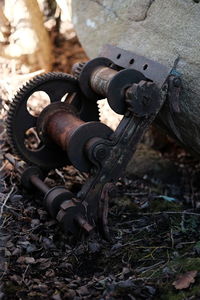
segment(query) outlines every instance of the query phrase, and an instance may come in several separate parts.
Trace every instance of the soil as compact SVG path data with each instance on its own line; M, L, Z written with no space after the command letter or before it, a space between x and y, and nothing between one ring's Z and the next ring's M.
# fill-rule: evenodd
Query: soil
M110 241L105 241L97 232L88 237L80 239L64 234L57 222L48 215L42 203L42 197L36 190L26 191L21 187L19 177L15 169L6 160L4 154L13 154L7 142L5 127L6 111L9 105L8 96L10 88L1 89L2 98L1 105L0 139L1 149L0 158L2 162L0 188L0 199L1 203L0 212L1 219L0 228L0 299L101 299L200 299L200 292L199 288L200 280L200 238L199 234L200 218L200 192L199 188L200 172L200 163L183 149L174 144L162 151L160 155L176 164L177 172L171 182L160 180L159 175L151 177L144 174L139 177L131 175L122 178L116 183L117 193L109 202L109 217ZM87 59L76 37L71 40L67 40L62 36L54 35L54 40L56 59L53 69L57 71L69 72L74 61ZM86 176L71 167L67 167L49 172L46 182L51 186L58 185L64 185L75 193L79 190L85 180ZM189 282L187 288L177 289L174 283L179 276L190 271L197 271L196 277ZM2 61L1 66L9 75L12 69L6 61Z

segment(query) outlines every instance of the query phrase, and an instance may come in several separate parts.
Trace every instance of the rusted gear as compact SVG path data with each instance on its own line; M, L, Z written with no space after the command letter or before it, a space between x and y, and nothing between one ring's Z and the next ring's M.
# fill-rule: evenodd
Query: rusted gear
M128 105L128 110L135 114L136 116L140 117L144 117L148 116L152 114L155 114L158 106L161 101L160 91L156 84L152 82L141 80L138 84L134 84L129 88L127 89L126 94L126 98L127 96L126 102Z
M32 94L38 91L44 91L49 97L51 103L60 102L63 97L68 93L64 101L68 105L74 106L80 118L84 121L96 121L99 119L98 114L98 108L95 102L92 103L83 96L79 88L78 80L67 74L58 72L53 72L37 76L27 83L19 90L10 106L7 119L7 132L9 141L14 152L23 160L29 163L37 165L45 169L55 168L69 164L66 153L57 146L53 144L43 144L42 141L36 150L28 149L25 145L25 135L28 129L36 127L38 118L33 116L28 112L27 105L28 100Z
M79 80L80 75L83 69L86 64L86 62L82 62L78 63L75 63L72 68L72 73L75 78ZM101 107L98 101L95 103L97 103L98 111L98 116L100 120L101 118Z
M81 62L79 63L75 63L72 68L72 73L75 78L79 79L80 74L83 68L86 63L85 62Z

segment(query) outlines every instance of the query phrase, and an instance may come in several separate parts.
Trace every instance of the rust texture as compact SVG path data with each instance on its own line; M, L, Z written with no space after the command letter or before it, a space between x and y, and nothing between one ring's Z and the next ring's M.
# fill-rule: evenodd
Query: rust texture
M47 133L51 139L65 151L67 151L68 143L69 145L70 138L74 132L78 129L80 125L84 124L86 122L84 122L76 117L76 116L65 111L58 111L48 119L46 126Z
M106 97L107 93L108 86L110 81L117 73L117 71L107 67L99 67L92 73L91 80L91 86L94 91L104 97Z

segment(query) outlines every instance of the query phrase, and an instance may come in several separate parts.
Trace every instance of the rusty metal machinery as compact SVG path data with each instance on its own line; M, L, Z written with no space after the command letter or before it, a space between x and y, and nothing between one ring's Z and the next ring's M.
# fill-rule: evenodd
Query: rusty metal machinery
M21 175L22 184L27 188L34 186L44 194L44 203L50 214L60 222L65 231L77 234L82 231L89 232L97 229L105 238L109 237L107 224L108 200L114 189L114 184L123 173L139 142L144 132L154 120L158 114L165 100L172 104L172 108L178 110L178 100L181 87L180 77L174 67L170 69L158 63L132 53L107 44L103 49L102 55L84 64L76 64L73 69L75 77L61 73L49 73L35 78L24 86L16 95L8 113L7 128L9 140L14 152L30 165ZM43 181L43 171L70 164L81 171L88 172L88 179L79 192L75 195L63 187L48 188ZM107 126L99 121L97 100L107 98L109 104L112 109L123 116L122 120L114 132ZM34 117L28 112L27 105L28 100L35 91L45 91L50 98L51 102L48 106L44 108L38 117ZM24 138L26 131L35 126L40 142L37 149L33 150L27 148ZM67 96L63 99L67 92Z

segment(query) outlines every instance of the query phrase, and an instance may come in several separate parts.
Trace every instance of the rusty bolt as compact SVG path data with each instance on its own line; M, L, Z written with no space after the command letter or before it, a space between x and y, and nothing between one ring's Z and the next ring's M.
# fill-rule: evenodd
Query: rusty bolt
M105 146L101 145L97 145L95 148L93 154L94 152L94 157L98 160L102 160L106 158L107 154L107 150Z
M88 220L86 220L80 215L76 215L74 219L77 223L85 232L90 233L94 228L94 227L90 225L87 221Z

